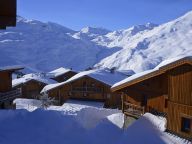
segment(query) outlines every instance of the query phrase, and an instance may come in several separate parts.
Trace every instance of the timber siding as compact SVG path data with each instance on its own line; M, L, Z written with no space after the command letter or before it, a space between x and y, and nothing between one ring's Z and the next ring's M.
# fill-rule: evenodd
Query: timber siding
M192 125L191 128L191 132L187 133L181 131L181 125L182 117L188 117L192 119L192 66L187 64L182 66L181 66L174 69L168 72L168 74L169 82L168 80L169 86L169 91L168 89L169 94L168 115L168 129L169 129L185 137L191 137L192 139Z
M12 89L12 73L15 71L23 69L22 67L7 67L3 68L0 68L0 109L13 108L15 107L12 104L13 100L16 98L20 97L21 95L21 90L16 88Z
M22 92L22 96L20 97L24 98L33 99L38 99L40 94L40 92L43 88L43 87L47 85L47 84L34 80L31 80L25 83L23 83L15 87L16 88L21 88Z
M181 136L191 139L192 137L192 57L187 57L182 59L164 66L147 74L127 82L126 82L112 88L112 91L117 91L122 92L122 109L125 114L133 114L133 111L129 111L128 107L133 107L141 112L138 114L143 114L142 110L144 107L144 112L150 112L159 114L163 114L167 116L167 129ZM184 126L183 119L187 119L188 123L187 122L187 127L189 126L186 131L183 130Z
M121 103L120 93L116 92L117 93L112 93L110 89L110 86L105 84L90 77L86 76L72 82L57 88L52 90L49 92L49 96L56 97L56 99L60 101L60 104L64 103L67 99L71 98L72 99L86 100L99 101L104 102L105 106L106 107L115 108L120 107Z
M154 110L162 112L165 112L165 95L167 95L167 80L165 75L160 75L160 76L149 79L140 83L136 84L124 89L123 92L124 90L125 101L126 101L133 104L141 106L144 106L146 111ZM146 104L144 104L144 97L148 98Z
M6 71L2 72L0 72L0 92L6 92L12 89L12 80L11 73Z

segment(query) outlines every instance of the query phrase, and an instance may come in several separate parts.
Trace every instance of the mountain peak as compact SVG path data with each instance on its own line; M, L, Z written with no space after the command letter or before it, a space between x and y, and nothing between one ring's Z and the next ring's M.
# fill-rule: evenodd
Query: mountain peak
M25 17L19 16L17 16L17 23L22 22L27 22L32 21L34 20L30 20L23 18Z
M97 27L99 28L95 27L85 27L81 29L80 32L83 33L90 33L95 34L104 35L110 32L111 32L111 31L104 28Z
M133 35L134 35L139 32L141 31L148 30L152 30L154 27L159 26L157 24L149 23L142 25L137 25L132 27L127 30L132 32L130 33Z

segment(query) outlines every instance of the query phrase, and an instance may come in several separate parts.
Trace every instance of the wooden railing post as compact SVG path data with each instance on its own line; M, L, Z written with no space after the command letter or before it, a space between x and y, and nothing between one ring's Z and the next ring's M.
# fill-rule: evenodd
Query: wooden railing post
M124 99L125 101L124 97L124 93L122 91L121 95L122 107L122 111L124 114Z

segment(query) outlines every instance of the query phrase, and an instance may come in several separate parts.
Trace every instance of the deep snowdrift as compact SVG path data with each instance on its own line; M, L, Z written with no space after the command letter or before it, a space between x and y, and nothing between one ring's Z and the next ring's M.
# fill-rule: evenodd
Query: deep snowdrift
M44 111L39 109L33 112L29 112L25 110L7 111L0 111L0 128L2 132L0 134L0 143L3 144L45 144L43 143L50 144L77 144L75 143L84 144L99 144L97 143L104 144L109 143L111 144L116 143L121 134L123 130L114 125L110 121L105 118L101 121L99 123L95 123L95 127L90 129L84 128L84 125L82 125L81 120L75 117L79 116L70 115L66 115L61 112L57 111ZM89 119L83 119L85 124L91 120L91 118L95 114L90 115L85 117Z
M166 143L173 144L179 143L180 144L189 142L173 136L169 135L164 132L160 131L153 122L162 121L157 118L155 120L151 120L155 118L150 114L146 114L140 119L134 123L126 130L124 130L113 124L115 123L118 124L122 122L121 114L114 114L110 116L102 116L100 109L94 110L85 108L86 113L82 114L72 115L67 115L59 111L46 111L39 109L32 112L29 112L25 110L0 110L0 127L1 131L0 136L0 143L3 144L64 144L104 144L126 144L124 143L139 144L143 143L152 144L162 144ZM100 115L99 121L95 121L95 118ZM87 127L87 125L90 126L90 122L91 120L93 125L91 127Z
M44 143L49 144L58 144L62 143L69 144L108 144L106 143L115 144L126 144L124 143L139 144L143 143L152 144L189 144L189 141L187 141L171 134L165 132L166 119L164 118L155 116L151 114L147 113L142 117L131 125L128 129L123 129L124 115L118 110L113 110L109 109L101 108L101 103L93 102L86 102L70 100L62 106L52 106L47 110L37 109L34 111L25 105L34 105L35 103L38 108L39 101L22 99L16 99L17 108L22 109L27 109L34 112L29 112L25 110L7 111L0 111L0 129L4 132L0 134L0 144L40 144Z

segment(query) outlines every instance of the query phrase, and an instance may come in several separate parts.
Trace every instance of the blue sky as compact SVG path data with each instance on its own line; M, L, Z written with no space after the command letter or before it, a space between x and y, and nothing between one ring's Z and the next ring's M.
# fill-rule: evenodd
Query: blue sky
M18 12L17 10L18 15L31 19L35 19L40 20L45 22L50 21L58 23L75 30L78 30L86 26L101 27L106 28L112 30L122 29L127 28L133 25L144 24L148 22L159 24L167 22L180 16L191 10L192 10L192 0L18 0Z

